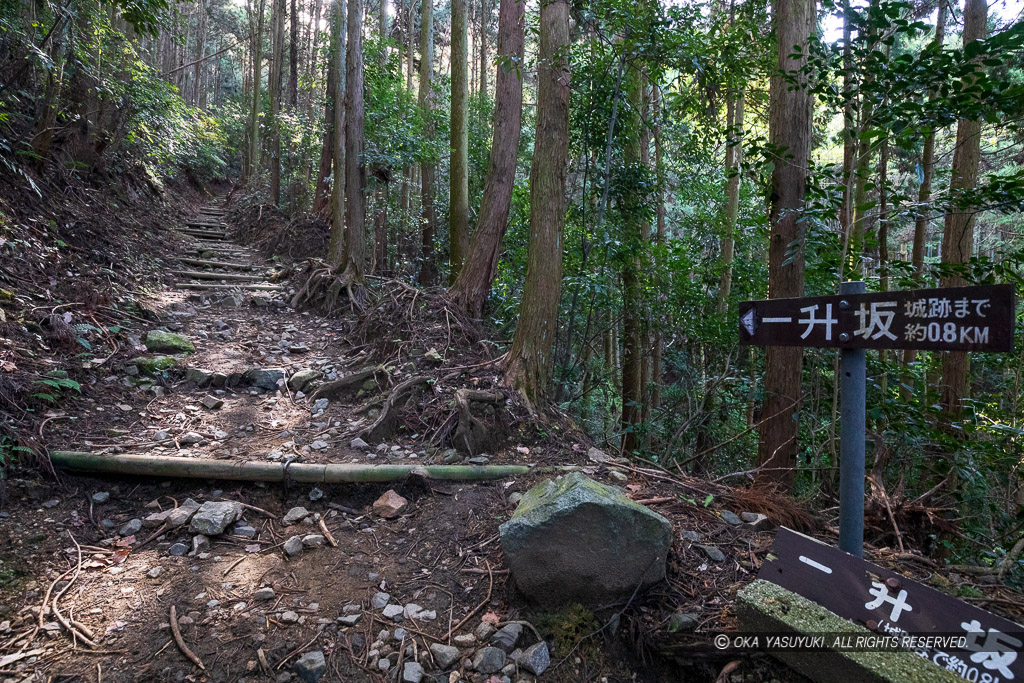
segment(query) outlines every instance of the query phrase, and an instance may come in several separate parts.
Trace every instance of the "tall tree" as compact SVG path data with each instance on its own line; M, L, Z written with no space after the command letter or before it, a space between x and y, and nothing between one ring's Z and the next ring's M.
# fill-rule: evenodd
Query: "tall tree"
M468 97L467 0L451 0L452 13L451 46L451 101L450 126L449 211L449 284L453 283L458 276L469 248L468 144Z
M331 197L331 232L328 250L328 262L337 268L344 267L345 247L345 194L346 156L345 151L346 67L347 21L346 0L334 0L334 21L332 54L335 64L336 79L332 126L334 133L332 140L332 170L333 185Z
M421 165L421 200L422 206L421 227L422 231L421 254L422 261L418 279L419 284L426 286L432 285L436 279L437 273L434 256L435 212L434 184L435 178L434 159L425 159ZM422 0L420 55L420 77L418 97L419 106L424 112L427 123L424 135L427 140L433 139L433 125L431 119L432 102L433 48L433 15L432 0Z
M451 298L472 317L481 319L495 274L507 225L515 179L516 165L522 120L523 87L520 70L523 56L525 23L525 4L520 0L500 0L497 54L501 65L497 74L493 128L494 132L490 155L490 163L482 197L478 223L471 240L468 258L450 291Z
M642 106L644 77L638 69L632 69L627 94L628 107L625 131L627 138L624 157L625 193L619 199L623 230L622 292L623 306L622 368L621 389L622 404L621 421L623 436L621 444L623 453L631 453L639 447L638 429L642 420L643 386L643 365L645 317L643 310L640 255L644 248L644 228L642 218L646 201L643 178L646 171L642 162Z
M366 235L364 190L366 185L364 157L364 78L362 38L363 0L349 0L345 99L346 103L345 138L346 234L346 246L342 278L356 304L361 305L364 297L363 286Z
M298 102L298 64L299 60L298 51L299 39L298 0L291 0L290 5L290 32L289 51L290 73L288 92L288 103L292 109L297 108Z
M261 85L263 41L263 27L265 11L265 0L259 0L258 11L254 22L250 16L250 26L254 28L253 43L253 72L252 76L253 86L249 125L249 140L247 170L249 175L256 175L258 167L260 143L259 126L259 115L261 99Z
M506 359L506 381L518 389L529 402L536 403L545 393L555 335L562 274L562 241L565 217L566 172L569 130L568 119L570 92L570 76L568 56L569 34L569 4L567 0L545 0L540 7L540 33L537 73L538 84L536 137L531 165L529 239L527 267L519 318L512 344Z
M488 72L489 66L487 58L487 33L489 13L489 9L487 0L481 0L480 14L479 51L480 60L479 65L480 74L479 81L479 92L481 99L487 98L488 90Z
M281 194L281 176L282 172L280 134L280 118L282 91L285 23L284 22L286 11L285 0L275 0L273 7L273 48L270 73L271 139L270 162L271 166L270 191L270 201L275 206L280 204Z
M958 123L950 184L950 196L953 206L945 215L942 251L942 263L952 265L966 264L973 255L976 208L965 204L965 194L977 186L982 122L978 119L961 118ZM969 395L967 352L949 352L942 356L942 391L941 402L944 412L951 418L959 416L963 407L963 399ZM966 0L964 10L964 27L962 37L965 54L970 54L967 49L973 42L986 39L988 3L984 0ZM965 286L967 282L961 275L953 274L941 277L940 286L945 287ZM970 87L969 79L964 86Z
M769 210L770 225L768 293L770 298L802 297L804 286L804 253L791 253L801 233L800 215L806 195L808 167L811 145L813 97L809 88L792 86L787 77L800 73L806 62L807 40L815 30L816 0L775 0L773 8L778 70L771 78L769 94L769 143L774 151ZM791 485L794 479L797 449L797 409L801 390L802 348L769 346L766 351L766 368L758 450L759 482Z

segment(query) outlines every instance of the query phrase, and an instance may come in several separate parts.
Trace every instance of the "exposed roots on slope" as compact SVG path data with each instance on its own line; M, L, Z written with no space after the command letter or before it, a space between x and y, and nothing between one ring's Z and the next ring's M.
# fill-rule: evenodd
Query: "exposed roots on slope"
M339 274L334 267L320 259L309 259L299 270L299 276L305 278L304 284L298 289L291 302L292 307L298 309L307 307L319 310L329 316L335 315L343 309L345 302L342 298L342 293L346 295L350 308L359 311L363 310L366 294L365 286L360 282L354 270L348 269Z

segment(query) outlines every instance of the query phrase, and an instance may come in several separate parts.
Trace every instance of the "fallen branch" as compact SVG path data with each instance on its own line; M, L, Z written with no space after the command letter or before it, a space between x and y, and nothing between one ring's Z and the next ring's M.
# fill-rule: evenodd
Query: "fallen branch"
M181 634L180 627L177 620L176 613L176 607L171 605L169 618L173 636L176 644L180 651L191 661L202 670L205 671L206 669L202 661L186 644Z

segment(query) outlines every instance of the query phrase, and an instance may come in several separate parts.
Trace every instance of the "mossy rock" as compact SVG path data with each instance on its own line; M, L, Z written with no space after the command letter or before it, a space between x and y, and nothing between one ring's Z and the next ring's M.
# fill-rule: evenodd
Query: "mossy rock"
M513 517L499 527L502 549L516 587L530 602L546 605L560 605L577 602L585 606L605 605L628 599L638 590L654 585L665 578L667 554L673 538L671 523L660 515L626 497L620 489L599 483L577 472L552 480L548 480L529 490L523 497Z
M164 355L156 355L158 356L139 357L131 360L130 364L135 365L138 369L140 374L152 377L159 375L175 367L183 360L179 357Z
M150 330L147 334L144 342L148 351L155 353L178 354L190 354L195 352L195 348L191 341L186 337L182 335L164 331L156 330Z

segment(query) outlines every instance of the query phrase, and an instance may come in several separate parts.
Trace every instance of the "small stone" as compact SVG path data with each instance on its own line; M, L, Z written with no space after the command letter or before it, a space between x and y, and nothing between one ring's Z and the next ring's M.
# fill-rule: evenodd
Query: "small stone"
M379 658L377 665L378 669L385 672L389 670L391 666L391 662L386 658Z
M405 662L403 669L403 673L402 677L403 683L420 683L424 675L424 668L417 662L414 661L410 662Z
M403 628L399 627L395 629L393 636L393 640L398 643L401 644L408 635L408 631Z
M195 346L183 335L157 330L148 331L144 341L147 351L154 353L167 353L171 354L180 353L190 354L195 352Z
M196 432L187 432L181 436L178 440L180 444L185 446L198 444L204 441L204 437Z
M678 632L686 632L695 630L699 624L700 620L699 615L695 613L686 613L676 612L670 619L668 631L671 633Z
M550 665L550 655L547 643L545 641L541 641L525 649L516 661L520 666L536 676L540 676Z
M235 501L207 501L200 507L191 520L189 530L193 533L198 533L206 535L218 535L224 533L228 526L240 519L242 514L242 505Z
M299 555L302 551L304 546L302 537L297 535L296 535L289 538L283 545L284 552L289 556L292 557Z
M207 409L212 410L218 410L224 405L224 401L220 399L213 396L204 396L201 400L201 402Z
M177 556L183 556L189 551L189 547L184 543L178 543L171 545L168 551L170 555Z
M154 567L147 572L147 576L154 579L159 578L162 574L164 570L163 567L158 566Z
M368 443L362 439L356 436L350 443L350 448L355 449L369 449L370 447Z
M435 661L441 670L448 669L459 657L459 650L457 647L449 646L438 643L432 643L429 648L432 655Z
M473 465L487 465L490 461L490 457L482 455L468 458L466 462Z
M382 615L386 618L397 622L402 620L404 613L404 608L400 605L387 605L383 610Z
M212 371L201 368L192 367L187 370L185 376L185 381L194 383L198 388L202 388L211 383L214 374Z
M170 440L171 436L166 430L159 430L153 434L153 440L157 442L162 442Z
M316 416L324 411L327 407L329 402L327 398L320 398L315 401L311 407L310 411L312 415Z
M731 526L739 526L743 521L734 513L728 510L722 510L720 514L721 519Z
M293 374L288 380L288 385L290 389L297 392L305 390L309 384L319 378L321 373L315 370L304 368Z
M59 505L61 501L58 499L50 499L41 504L44 508L51 509Z
M717 546L701 545L697 544L696 547L700 548L707 556L711 560L714 562L724 562L726 558L722 551Z
M628 481L628 476L623 472L619 470L609 470L609 476L613 479L619 482L624 482Z
M461 634L453 637L453 641L461 648L467 648L475 646L477 639L475 635L471 634Z
M321 440L314 440L309 446L314 450L323 450L329 447L329 443Z
M123 525L121 527L118 532L120 536L124 537L131 536L141 531L142 527L142 523L141 519L136 518L130 520Z
M393 490L389 490L373 503L373 512L384 519L394 519L402 515L407 509L409 504L407 500Z
M257 530L253 527L246 524L236 524L232 531L233 535L239 536L245 538L254 538L257 534Z
M93 493L91 497L93 503L98 504L104 504L108 502L110 498L110 492L105 491Z
M505 665L507 659L506 654L503 650L493 647L484 647L477 652L473 658L472 663L473 669L479 673L488 674L498 673Z
M693 543L698 543L702 540L702 536L698 532L690 530L681 530L680 535L681 539Z
M270 391L278 389L278 383L284 381L285 377L284 371L278 368L260 369L262 368L255 368L245 372L242 378L245 383L251 386L261 388Z
M349 614L337 617L337 622L343 626L348 627L355 626L362 619L362 613L356 614Z
M323 546L326 540L324 536L319 534L310 534L302 537L302 545L306 548L315 548Z
M481 622L475 631L475 637L480 642L487 642L494 633L496 629L490 622Z
M316 501L321 499L324 497L324 493L320 488L314 487L308 494L310 501Z
M741 517L744 523L743 526L753 531L762 531L771 528L772 524L768 517L764 514L748 512L742 512Z
M317 683L326 672L327 668L325 657L322 651L313 651L305 654L296 661L292 668L295 674L306 683Z
M303 520L311 514L305 507L294 507L288 511L282 520L283 524L286 526L297 524Z
M404 606L404 617L411 619L418 619L419 616L423 609L420 605L413 603L409 603Z
M192 553L195 555L208 551L210 549L211 545L210 539L206 536L202 534L198 534L192 538Z
M254 592L251 598L256 601L266 601L273 600L276 596L274 589L271 587L263 587Z
M491 637L490 642L492 646L497 647L508 653L515 649L515 646L521 636L522 630L522 626L517 623L511 623L506 625L499 630Z
M299 619L299 615L294 611L289 610L282 613L279 620L283 623L290 624L298 623Z
M371 604L374 609L382 609L387 606L390 600L390 594L383 592L377 592L371 599Z
M514 492L508 496L508 500L509 504L514 505L518 505L523 498L523 494L519 492Z

